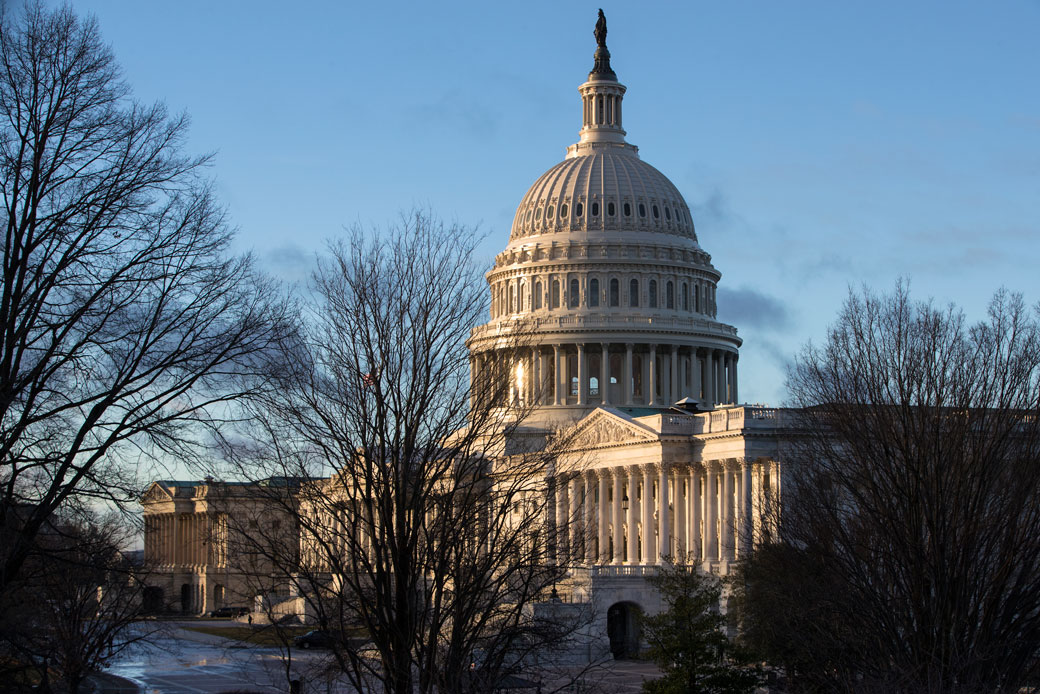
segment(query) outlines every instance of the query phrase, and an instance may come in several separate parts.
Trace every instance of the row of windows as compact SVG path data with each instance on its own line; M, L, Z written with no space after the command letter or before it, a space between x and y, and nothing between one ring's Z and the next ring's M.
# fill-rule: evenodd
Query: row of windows
M644 298L646 308L660 308L715 315L715 287L708 284L682 282L677 285L670 279L660 283L657 279L647 279L645 298L642 294L643 285L638 278L631 278L626 282L614 276L602 284L600 278L589 278L585 302L590 309L602 306L613 308L627 307L639 308ZM492 316L533 310L566 308L575 309L581 305L581 285L578 278L570 278L564 286L560 278L550 277L546 286L540 278L534 280L532 294L528 297L528 283L524 281L499 284L493 291Z
M627 201L620 206L623 217L632 217L635 210L639 218L645 219L650 215L655 220L663 218L667 221L675 220L681 222L691 223L688 213L679 206L659 205L655 202L648 205L642 201L634 205ZM528 209L524 218L527 223L544 220L550 222L555 218L558 210L560 219L567 219L571 210L567 203L563 203L557 208L553 203L545 207L543 217L543 208ZM588 212L592 218L600 217L601 205L599 201L592 201L589 205ZM605 206L606 217L617 217L617 207L613 201L608 201ZM580 218L584 216L586 206L581 202L576 202L573 209L575 217Z

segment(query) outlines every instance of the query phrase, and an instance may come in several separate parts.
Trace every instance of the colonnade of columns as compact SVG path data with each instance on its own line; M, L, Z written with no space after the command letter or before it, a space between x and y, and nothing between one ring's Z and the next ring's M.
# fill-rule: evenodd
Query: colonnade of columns
M595 469L575 475L556 485L556 517L558 521L558 543L559 561L606 565L662 564L667 556L689 558L696 561L733 561L743 558L750 547L762 534L763 515L767 508L773 464L731 459L692 465L668 465L644 464Z
M145 516L145 549L146 561L153 564L166 565L191 565L222 564L225 559L222 552L223 542L213 542L215 532L225 533L224 522L210 514L202 513L165 513Z
M576 343L531 347L512 355L513 365L495 363L503 357L495 352L484 352L471 355L471 377L476 384L476 379L493 375L510 379L509 398L541 405L644 405L667 407L685 397L716 403L738 403L737 353L718 349L651 343Z

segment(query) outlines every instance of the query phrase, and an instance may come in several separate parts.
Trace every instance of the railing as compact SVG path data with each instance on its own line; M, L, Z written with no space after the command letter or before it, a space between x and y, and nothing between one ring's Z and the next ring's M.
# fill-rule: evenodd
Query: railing
M695 416L691 420L691 433L698 434L713 433L752 428L758 428L769 429L784 426L787 421L787 413L780 408L756 406L742 406L726 408Z
M734 337L738 334L736 328L719 322L698 318L691 318L672 316L643 316L627 314L621 315L603 314L579 315L571 315L525 317L510 321L497 321L474 328L471 333L471 338L491 337L515 333L555 328L625 328L634 326L639 328L676 329L704 332L714 335Z
M600 577L642 577L653 576L657 574L659 567L655 565L605 565L591 567L590 572L591 577L595 578Z

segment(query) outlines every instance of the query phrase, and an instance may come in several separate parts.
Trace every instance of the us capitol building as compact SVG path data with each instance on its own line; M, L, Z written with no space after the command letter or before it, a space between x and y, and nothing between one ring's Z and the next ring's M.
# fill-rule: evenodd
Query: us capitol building
M672 181L641 158L622 127L625 89L612 69L601 18L593 70L579 87L581 120L578 142L567 147L565 159L542 174L522 197L513 221L509 241L487 276L491 298L490 321L474 330L469 343L474 379L506 357L498 347L520 321L531 334L519 364L509 347L512 396L533 406L527 429L547 433L562 426L572 428L572 452L587 461L582 471L557 481L557 515L584 518L592 541L568 543L585 555L564 557L573 567L572 598L589 602L597 612L594 627L616 653L632 649L637 610L658 611L658 597L643 581L668 556L688 556L708 571L726 575L753 543L767 537L781 491L777 444L781 412L766 407L738 405L739 339L736 328L717 319L716 289L721 277L698 238L688 205ZM220 511L206 501L211 482L162 482L154 482L142 499L146 528L146 559L161 568L155 589L185 612L204 612L237 599L233 560L220 550ZM244 487L241 503L250 503Z

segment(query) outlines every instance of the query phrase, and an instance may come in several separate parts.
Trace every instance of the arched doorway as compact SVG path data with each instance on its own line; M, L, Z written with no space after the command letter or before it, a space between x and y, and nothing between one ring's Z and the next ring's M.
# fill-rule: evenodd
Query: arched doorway
M638 605L632 602L619 602L611 606L607 613L607 629L610 645L610 649L615 659L625 659L638 657L640 648L640 626L642 611Z
M182 584L180 594L181 612L185 614L190 613L192 606L192 586L186 583Z

